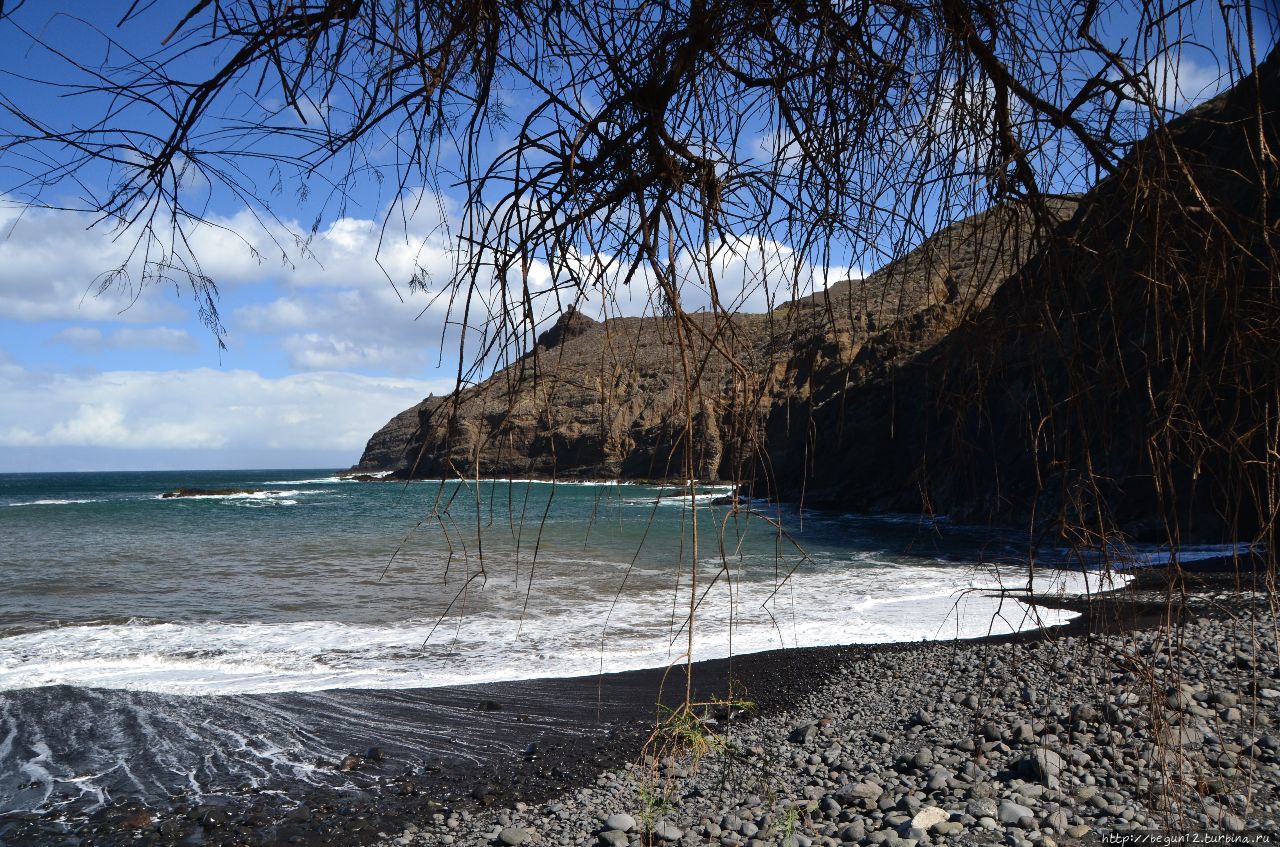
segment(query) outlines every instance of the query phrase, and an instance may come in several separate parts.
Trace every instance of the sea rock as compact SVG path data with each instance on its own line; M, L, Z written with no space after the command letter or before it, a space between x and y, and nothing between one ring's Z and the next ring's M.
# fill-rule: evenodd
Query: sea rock
M179 489L163 492L160 497L164 499L179 498L190 498L224 496L245 495L261 493L277 493L275 492L265 492L261 489L245 488L220 488L216 489L194 488L179 488Z

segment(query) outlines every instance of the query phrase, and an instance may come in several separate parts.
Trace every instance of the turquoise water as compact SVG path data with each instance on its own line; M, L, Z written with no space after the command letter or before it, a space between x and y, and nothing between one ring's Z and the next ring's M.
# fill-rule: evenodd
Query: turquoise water
M678 662L687 650L689 606L695 595L694 653L697 659L785 646L981 635L1037 624L1020 605L998 607L974 587L1025 584L1024 568L983 564L1017 557L1017 541L910 519L826 515L768 506L734 513L723 502L727 490L535 482L363 483L344 480L327 471L0 475L0 565L9 587L0 600L0 690L65 683L189 694L409 687L589 673ZM225 495L164 499L162 493L181 488L246 490ZM698 586L692 583L696 515Z
M286 791L299 784L342 784L345 775L315 763L393 738L403 760L473 756L474 713L414 695L414 689L663 666L686 658L690 605L695 606L694 659L783 647L976 636L1060 622L1062 612L1038 618L1027 606L984 589L1026 585L1020 539L918 519L827 514L757 503L737 513L724 503L725 489L681 490L648 486L532 482L358 483L321 470L224 472L0 475L0 805L0 809L82 814L123 795L162 800L176 792L196 797L245 786ZM1046 570L1035 577L1040 592L1083 588L1083 575ZM240 494L164 499L162 493L183 487L248 489Z

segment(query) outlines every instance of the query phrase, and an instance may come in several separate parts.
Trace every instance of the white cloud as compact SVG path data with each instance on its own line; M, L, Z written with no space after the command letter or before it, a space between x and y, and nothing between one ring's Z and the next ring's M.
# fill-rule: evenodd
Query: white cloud
M114 239L103 228L89 228L94 219L86 215L38 210L20 207L0 197L0 316L26 321L58 319L134 322L153 322L183 317L183 311L170 299L172 291L154 287L139 292L135 275L98 292L103 273L126 263L131 243L125 239Z
M452 205L444 198L412 192L376 217L339 217L311 235L299 221L263 222L245 209L230 217L212 217L209 225L198 227L191 240L192 250L201 260L202 269L221 284L253 283L269 278L292 290L322 287L392 289L392 283L405 294L409 280L418 274L445 281L451 276L453 259L447 237L448 218Z
M145 328L125 327L106 333L98 328L75 326L63 330L53 337L54 341L66 343L83 352L96 352L106 349L128 350L139 349L157 349L175 352L191 352L199 348L196 339L184 330L167 327L149 327Z
M740 237L719 240L713 244L709 270L706 258L686 251L677 259L677 289L682 308L689 312L710 310L716 301L723 310L750 314L770 311L793 299L801 298L822 290L835 282L863 276L860 269L842 266L816 267L786 245L757 237ZM654 307L662 298L649 273L642 270L626 285L621 284L622 270L615 268L609 272L603 289L592 292L576 305L592 316L636 316L654 313ZM585 257L579 261L585 266L591 259Z
M453 276L455 258L446 239L447 221L456 211L447 199L418 193L389 208L387 226L372 218L342 217L299 242L294 232L302 228L262 222L246 210L199 227L190 236L191 249L201 260L200 268L227 292L222 315L233 354L249 336L279 345L297 371L355 369L417 374L438 364L442 353L451 367L462 310L462 294L452 310L445 288ZM125 247L97 230L86 230L88 216L29 210L0 248L0 316L28 320L52 319L111 320L152 323L173 317L190 319L191 306L172 299L172 288L155 287L142 292L135 305L117 316L124 304L107 295L83 297L85 281L110 264L124 262ZM759 313L849 274L833 268L826 278L781 243L744 238L718 244L712 265L720 304L731 309ZM111 348L192 349L191 335L173 327L153 326L145 328L73 327L57 338L85 352ZM604 292L596 291L581 306L598 315L650 314L660 297L643 275L626 288L605 279ZM546 321L575 300L576 292L556 292L546 263L533 262L528 279L537 319ZM682 305L690 311L709 308L712 300L703 262L686 255L680 262ZM481 284L468 316L472 334L512 316L501 300L502 288ZM249 285L269 293L267 302L234 305ZM513 280L505 294L518 303L520 282ZM432 291L407 285L414 278L427 281ZM33 286L36 271L52 282ZM469 352L481 346L472 335ZM3 214L17 215L11 204Z
M267 303L243 307L232 312L229 319L233 348L240 333L277 337L295 369L303 370L377 367L400 373L415 373L432 364L444 330L446 304L442 301L433 305L420 293L401 301L385 280L382 287L321 290L289 293Z
M82 351L95 351L102 348L105 340L102 331L96 328L76 326L67 328L54 336L52 341L68 344Z
M271 378L246 370L223 371L207 368L168 372L40 373L16 365L11 359L0 357L0 447L87 447L144 451L173 449L227 452L307 448L343 451L355 461L369 436L391 417L432 392L443 393L452 388L452 380L423 381L340 373L313 373Z
M332 335L323 335L316 333L305 333L298 335L292 335L285 339L284 346L289 353L295 368L306 370L341 370L355 368L379 368L396 370L405 368L405 354L394 346L383 344L362 344ZM412 358L416 361L421 357L416 355Z
M1219 69L1198 62L1184 52L1155 62L1148 68L1147 77L1162 106L1167 109L1183 110L1199 104L1215 95L1224 83Z
M1227 81L1217 67L1196 60L1190 53L1190 48L1176 47L1153 58L1135 73L1141 81L1142 93L1134 92L1132 86L1126 86L1130 97L1141 103L1150 103L1163 111L1182 112L1216 95Z

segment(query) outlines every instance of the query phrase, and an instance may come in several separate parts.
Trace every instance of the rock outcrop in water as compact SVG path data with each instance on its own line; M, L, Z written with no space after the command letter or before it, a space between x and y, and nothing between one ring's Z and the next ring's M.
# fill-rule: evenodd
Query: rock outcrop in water
M1279 149L1280 63L1274 54L1252 79L1181 117L1137 147L1117 172L1080 199L1000 208L956 223L865 280L845 282L762 315L692 315L684 326L669 318L623 318L599 323L572 311L540 339L531 354L452 398L429 398L376 433L356 470L411 476L683 477L687 466L701 479L751 481L759 493L866 510L936 511L967 519L1111 523L1148 533L1175 519L1183 536L1244 536L1255 523L1223 509L1265 514L1266 461L1252 477L1250 458L1266 455L1267 417L1276 413L1280 342L1274 281L1277 169L1265 151ZM693 430L691 463L684 461L685 429ZM686 403L685 378L698 387Z
M269 494L277 492L266 492L260 489L244 488L219 488L215 489L197 488L181 488L161 493L161 499L182 498L219 497L256 494L263 493Z

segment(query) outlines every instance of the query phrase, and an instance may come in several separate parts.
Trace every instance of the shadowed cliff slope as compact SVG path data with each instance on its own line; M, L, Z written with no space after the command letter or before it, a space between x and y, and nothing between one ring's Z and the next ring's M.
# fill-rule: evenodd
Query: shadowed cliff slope
M1278 61L1274 54L1253 78L1182 116L1135 148L1119 170L1078 201L1057 199L999 208L948 227L911 253L863 280L845 282L762 315L626 318L600 323L570 312L521 361L451 398L433 398L398 416L372 439L358 470L393 471L400 476L494 476L681 477L686 469L682 433L693 430L692 471L701 479L743 481L758 494L866 510L935 511L961 518L1050 528L1072 540L1091 544L1115 527L1166 540L1245 538L1273 527L1280 492L1271 458L1280 411L1280 314L1276 266Z
M1277 505L1274 454L1280 393L1280 297L1277 292L1277 167L1273 151L1280 150L1280 61L1274 53L1253 78L1189 112L1138 146L1115 174L1086 195L1076 214L1037 255L1000 287L989 307L929 350L882 377L859 381L846 366L827 367L813 377L822 390L801 406L774 411L767 436L777 491L860 510L933 510L966 520L1016 522L1061 534L1068 541L1094 545L1113 528L1169 542L1261 538L1273 531ZM797 432L797 418L821 438Z
M432 397L395 417L371 438L356 471L423 477L460 475L661 478L684 477L684 431L693 427L692 467L699 480L739 480L756 473L766 452L762 426L780 408L807 401L814 389L814 374L842 366L845 378L857 381L884 374L912 358L987 306L995 287L1028 256L1026 231L1032 220L1025 209L1006 208L968 218L927 240L919 249L863 280L847 281L764 314L690 314L683 325L671 317L619 318L600 323L571 310L539 338L533 351L485 381L449 397ZM1055 225L1075 207L1069 200L1052 203Z

